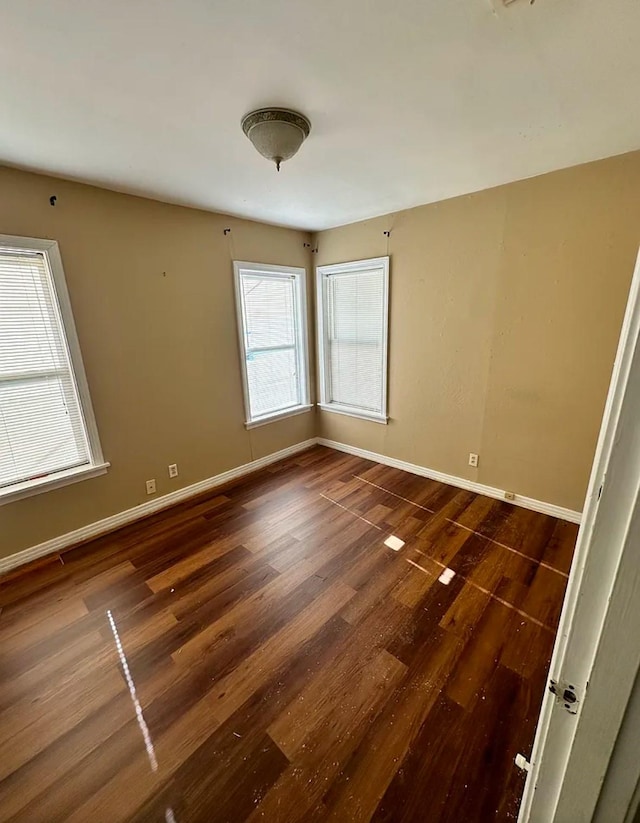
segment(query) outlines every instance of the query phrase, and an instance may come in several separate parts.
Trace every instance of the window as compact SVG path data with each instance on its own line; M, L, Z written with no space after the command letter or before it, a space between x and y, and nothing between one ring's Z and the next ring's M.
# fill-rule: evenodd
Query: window
M321 407L327 410L387 423L387 357L389 257L372 259L317 268L317 293Z
M234 262L234 267L247 426L249 428L282 417L311 409L309 398L306 318L305 269L239 262Z
M103 461L89 397L57 245L54 241L15 237L0 236L0 504L105 472L108 465Z

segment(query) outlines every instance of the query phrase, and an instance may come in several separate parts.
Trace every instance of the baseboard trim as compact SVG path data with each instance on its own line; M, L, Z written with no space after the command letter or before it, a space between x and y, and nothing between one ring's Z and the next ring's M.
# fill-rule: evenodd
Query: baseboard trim
M20 566L115 530L123 526L143 518L202 493L254 472L258 470L309 448L317 443L317 438L312 438L186 487L90 524L11 555L0 559L0 575Z
M480 483L444 473L408 462L342 443L322 438L317 438L317 442L321 445L399 469L480 494L504 501L504 490L488 486ZM532 498L520 495L516 495L514 500L506 501L522 507L577 524L581 522L581 512L576 511Z
M173 492L85 526L6 557L0 559L0 576L18 567L84 542L117 529L202 493L242 477L318 444L372 461L497 499L504 500L504 491L496 488L346 444L322 438L312 438ZM517 495L513 501L507 501L516 505L574 523L580 523L582 513L524 496Z

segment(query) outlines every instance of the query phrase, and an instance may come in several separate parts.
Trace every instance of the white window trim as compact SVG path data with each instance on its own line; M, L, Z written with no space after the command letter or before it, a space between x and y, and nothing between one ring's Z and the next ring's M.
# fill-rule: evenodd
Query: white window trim
M68 347L72 369L78 392L80 407L87 435L90 460L89 464L52 473L45 477L19 483L0 489L0 505L18 500L106 473L110 464L104 460L83 363L59 249L57 241L17 236L0 235L0 247L32 250L40 252L46 256L52 276L54 289Z
M245 415L245 428L250 429L310 411L313 407L310 402L309 361L309 354L307 320L306 268L264 264L242 261L233 261L238 335ZM241 290L241 272L256 274L270 273L293 276L296 281L296 312L299 319L297 330L298 368L300 372L301 402L291 407L257 417L251 417L246 360L243 308Z
M324 411L341 414L384 424L388 424L388 336L389 314L389 256L317 267L316 272L316 299L320 398L319 407ZM351 274L372 269L373 268L383 268L383 339L382 409L379 414L358 407L336 403L330 400L329 374L327 364L329 360L328 351L327 316L325 309L325 282L329 276L339 274Z

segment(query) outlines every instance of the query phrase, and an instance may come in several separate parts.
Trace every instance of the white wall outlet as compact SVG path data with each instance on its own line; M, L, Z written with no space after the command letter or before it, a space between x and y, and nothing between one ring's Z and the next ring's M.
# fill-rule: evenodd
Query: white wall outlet
M156 493L156 483L155 479L151 479L151 480L146 481L146 492L148 495Z
M516 496L514 492L510 491L505 491L504 496L505 499L510 501L514 501Z
M469 466L474 467L478 467L478 464L479 458L478 454L473 453L469 453Z
M170 464L168 467L169 478L174 478L178 476L178 468L177 464Z

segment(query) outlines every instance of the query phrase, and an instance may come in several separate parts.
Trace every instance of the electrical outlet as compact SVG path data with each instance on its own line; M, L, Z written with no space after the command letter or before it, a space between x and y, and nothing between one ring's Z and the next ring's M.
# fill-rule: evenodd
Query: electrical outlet
M148 495L156 493L156 483L155 479L151 479L151 480L146 481L146 492Z
M514 501L516 496L514 492L510 491L505 491L504 496L505 500Z
M178 468L177 464L170 464L168 467L169 478L174 478L178 476Z
M474 467L478 467L478 464L479 458L478 454L473 453L469 453L469 466Z

